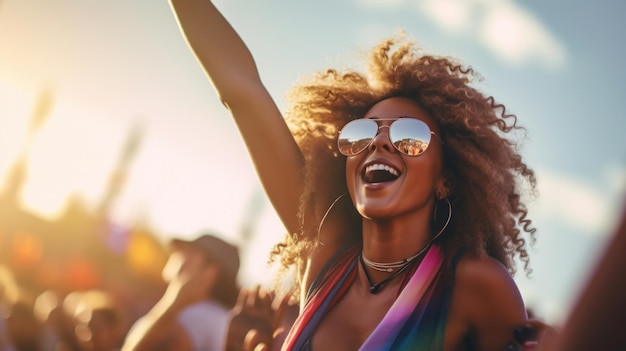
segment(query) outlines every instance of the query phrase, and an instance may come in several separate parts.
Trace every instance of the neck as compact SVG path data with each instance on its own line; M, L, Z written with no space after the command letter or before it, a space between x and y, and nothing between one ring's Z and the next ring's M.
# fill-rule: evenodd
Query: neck
M391 221L380 221L364 220L363 227L363 251L368 260L379 262L392 262L404 260L414 255L420 250L426 246L432 236L430 225L430 221L422 220L403 221L395 219Z

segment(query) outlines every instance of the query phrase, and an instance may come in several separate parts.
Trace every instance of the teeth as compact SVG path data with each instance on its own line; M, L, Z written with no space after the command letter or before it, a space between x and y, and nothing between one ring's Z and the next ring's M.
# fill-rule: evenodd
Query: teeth
M395 176L399 176L399 172L395 169L387 165L381 164L373 164L367 167L366 168L366 172L383 170L388 172L394 175Z

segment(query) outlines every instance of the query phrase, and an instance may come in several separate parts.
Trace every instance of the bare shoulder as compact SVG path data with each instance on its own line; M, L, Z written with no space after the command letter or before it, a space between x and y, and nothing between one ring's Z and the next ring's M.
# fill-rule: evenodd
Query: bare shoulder
M465 311L468 317L475 320L483 316L498 314L500 318L516 319L525 317L525 309L520 292L513 278L506 267L498 261L489 257L464 257L458 264L456 269L455 290L455 297L465 302Z
M490 257L464 257L459 262L456 268L456 283L458 287L470 294L477 294L476 298L504 294L503 298L519 298L519 291L511 275L506 267L498 261Z
M512 338L512 332L515 327L522 324L527 318L524 304L521 295L513 278L505 266L494 258L476 257L464 257L459 262L456 268L455 285L450 314L450 322L454 327L454 337L455 341L451 343L457 345L461 339L472 344L474 348L482 350L501 350Z

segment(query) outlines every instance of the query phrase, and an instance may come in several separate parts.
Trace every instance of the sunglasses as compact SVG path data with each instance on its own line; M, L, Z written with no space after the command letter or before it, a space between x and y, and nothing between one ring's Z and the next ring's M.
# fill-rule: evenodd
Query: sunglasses
M338 148L341 153L346 156L353 156L358 154L365 150L372 142L378 133L378 130L385 127L389 128L389 138L396 150L406 155L412 156L416 156L420 155L426 151L431 141L431 134L434 135L443 143L438 135L432 131L426 123L419 119L407 117L402 117L398 118L372 119L365 118L354 120L347 123L339 133L338 140ZM389 125L378 125L383 121L394 121Z

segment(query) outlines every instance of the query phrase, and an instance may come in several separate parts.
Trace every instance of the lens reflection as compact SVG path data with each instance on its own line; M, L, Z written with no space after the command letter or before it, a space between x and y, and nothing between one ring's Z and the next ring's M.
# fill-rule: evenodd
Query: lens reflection
M390 128L390 138L395 148L406 155L415 156L422 154L427 149L430 142L431 135L430 130L426 123L420 120L412 118L402 118L393 122Z
M355 155L362 151L368 146L372 139L376 135L378 128L376 121L366 119L352 121L345 125L339 135L338 144L339 151L343 154L347 156Z

